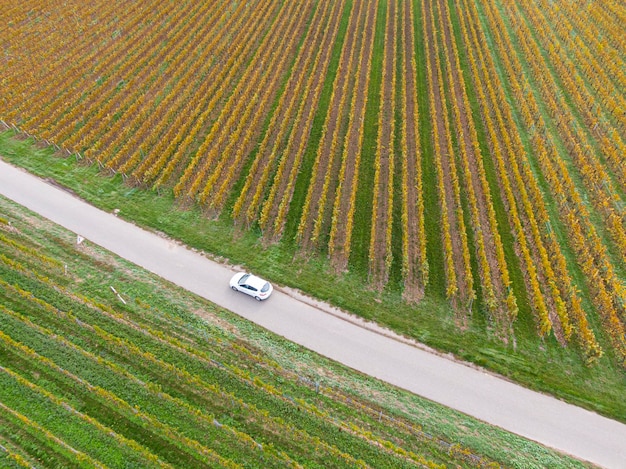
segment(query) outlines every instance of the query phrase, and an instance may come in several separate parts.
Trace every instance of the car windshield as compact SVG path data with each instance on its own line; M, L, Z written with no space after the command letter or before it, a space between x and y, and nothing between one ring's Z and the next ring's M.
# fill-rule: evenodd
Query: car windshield
M243 285L247 282L246 281L250 275L251 274L246 274L242 276L238 282L239 285Z
M269 290L270 286L270 285L267 281L261 289L262 292L267 292Z

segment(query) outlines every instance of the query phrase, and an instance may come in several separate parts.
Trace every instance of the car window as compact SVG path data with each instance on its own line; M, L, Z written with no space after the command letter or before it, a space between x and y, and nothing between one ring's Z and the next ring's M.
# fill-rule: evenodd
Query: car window
M267 281L261 289L262 292L267 292L269 290L270 286L270 285Z
M247 285L249 286L246 287L252 291L257 291L257 289L255 287Z

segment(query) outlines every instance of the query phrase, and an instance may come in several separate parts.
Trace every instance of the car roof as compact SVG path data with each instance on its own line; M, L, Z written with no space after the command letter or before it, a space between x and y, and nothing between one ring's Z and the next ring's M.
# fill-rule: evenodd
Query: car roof
M254 287L258 289L260 289L268 282L256 276L251 274L246 280L246 284L247 284Z

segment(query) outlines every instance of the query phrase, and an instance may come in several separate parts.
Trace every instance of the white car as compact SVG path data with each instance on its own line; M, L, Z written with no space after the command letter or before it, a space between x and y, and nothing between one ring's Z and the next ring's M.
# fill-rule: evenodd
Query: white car
M233 276L230 281L230 285L233 290L245 293L253 297L258 301L265 300L271 295L273 288L271 284L265 280L262 279L249 273L240 272Z

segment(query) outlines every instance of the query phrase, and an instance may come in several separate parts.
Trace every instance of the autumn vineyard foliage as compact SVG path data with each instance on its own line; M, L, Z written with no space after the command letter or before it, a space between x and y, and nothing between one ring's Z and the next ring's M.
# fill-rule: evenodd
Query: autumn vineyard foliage
M507 343L514 343L518 318L531 319L539 337L552 336L563 346L576 346L590 364L607 352L624 367L626 359L626 6L618 0L509 0L305 0L203 1L49 1L26 0L19 2L2 1L0 118L8 128L114 173L121 173L129 184L174 193L183 207L196 203L210 216L229 220L240 229L257 229L265 241L295 245L304 256L326 255L335 271L360 271L373 289L400 289L407 302L418 302L428 294L448 299L460 328L482 314L491 332Z

